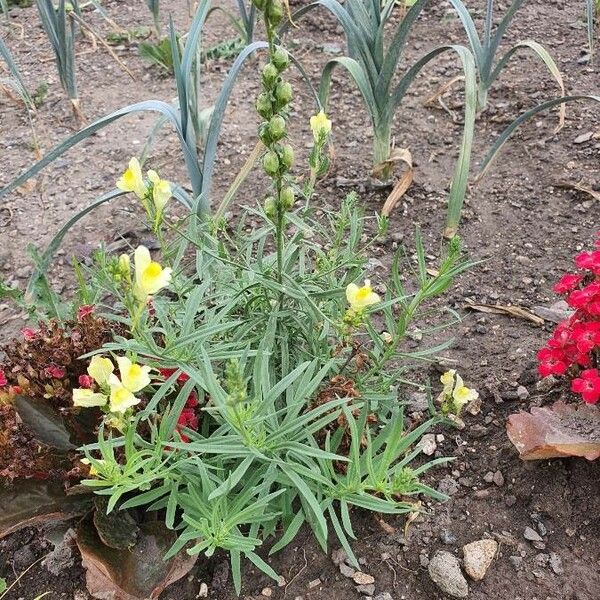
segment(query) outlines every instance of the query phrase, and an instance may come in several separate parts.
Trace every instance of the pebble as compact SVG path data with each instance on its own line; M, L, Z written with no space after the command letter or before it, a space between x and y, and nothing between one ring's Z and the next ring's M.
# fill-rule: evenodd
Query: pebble
M493 475L493 483L499 487L500 487L505 484L503 483L505 482L504 477L501 471L497 470Z
M366 585L359 585L355 588L358 592L367 596L372 596L375 592L375 585L373 584L368 584Z
M441 591L455 598L467 598L469 591L468 584L461 571L458 559L452 553L445 551L437 551L431 560L428 566L428 571L431 578Z
M581 144L586 142L592 139L594 132L590 131L585 133L581 134L574 139L573 142L575 144Z
M270 587L266 587L261 591L261 595L264 597L268 597L269 598L272 596L273 592L273 591Z
M427 456L431 456L436 452L437 446L436 440L434 434L426 434L422 436L422 437L417 446L421 448L422 453Z
M346 577L351 578L355 575L356 571L351 567L344 563L340 563L342 564L339 564L339 569L342 575Z
M564 569L562 565L562 561L560 557L555 553L551 551L549 563L552 570L555 574L559 575L564 573Z
M528 399L530 394L526 387L520 384L517 388L516 393L519 400L524 401Z
M511 507L515 505L517 501L517 500L516 496L512 495L508 495L510 496L506 496L505 500L505 504L507 507Z
M308 587L309 589L313 589L321 585L321 583L322 583L320 579L317 579L313 580L308 583Z
M516 570L519 570L521 567L523 562L523 558L519 556L509 556L509 561Z
M448 530L442 530L439 535L439 537L442 542L443 543L447 545L452 545L456 543L457 542L457 538L455 534Z
M393 599L390 593L388 592L383 592L374 597L373 600L393 600Z
M196 597L199 598L207 598L209 590L208 589L208 585L204 582L203 581L200 585L199 591Z
M468 543L463 547L464 561L464 567L466 572L474 581L479 581L483 579L498 550L498 544L495 540L489 539L485 539Z
M536 542L541 542L543 541L541 537L535 530L530 527L526 527L523 534L525 539L529 541Z
M357 570L352 577L355 583L359 585L367 585L372 584L376 581L373 576L362 572Z

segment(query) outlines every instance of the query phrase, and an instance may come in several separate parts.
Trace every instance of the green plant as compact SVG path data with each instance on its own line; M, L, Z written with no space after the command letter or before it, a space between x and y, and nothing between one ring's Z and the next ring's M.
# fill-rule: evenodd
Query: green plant
M465 121L462 143L450 191L448 225L449 236L456 231L467 186L476 108L476 76L473 56L467 48L457 45L444 45L429 52L418 60L395 83L395 77L411 28L428 0L417 0L396 27L386 48L385 31L395 5L393 0L384 3L381 8L369 0L349 0L343 5L334 0L320 0L300 9L291 17L295 20L319 5L324 7L336 17L344 29L346 35L349 57L334 58L324 66L319 93L321 102L326 107L333 70L339 66L346 69L361 92L373 126L373 164L380 167L379 171L385 180L389 177L391 166L388 160L391 152L391 137L393 118L409 87L424 66L442 53L450 51L456 53L462 62L465 76Z
M152 14L156 33L159 38L161 33L160 20L160 0L146 0L146 3Z
M210 13L218 11L222 12L229 20L233 26L238 32L242 40L245 45L249 44L253 41L257 15L256 7L252 2L248 8L244 0L237 0L239 16L238 18L229 10L221 6L217 6L212 9Z
M83 121L77 87L74 40L75 34L75 26L73 21L68 15L66 0L60 0L56 8L51 0L36 0L43 28L47 35L54 53L56 65L61 83L70 100L73 111L79 122ZM77 12L80 6L75 2L72 5Z
M586 6L586 23L587 27L588 43L590 58L593 58L594 52L594 38L595 20L600 14L600 0L585 0Z
M532 40L521 41L515 44L498 59L495 59L506 32L517 12L524 0L513 0L503 17L494 30L494 0L486 0L486 9L484 23L483 36L480 37L470 12L461 0L450 0L462 23L469 40L476 63L478 76L478 109L483 111L486 107L489 89L515 53L522 49L531 50L540 58L556 81L563 95L565 90L561 74L554 60L545 48L537 42ZM564 120L564 113L561 107L560 128Z
M173 55L174 57L174 51L171 38L167 37L156 43L148 42L143 41L139 43L138 50L141 57L150 62L160 67L169 74L173 74L174 68ZM179 36L175 36L177 48L180 48L180 40ZM181 58L181 50L179 49L180 60Z

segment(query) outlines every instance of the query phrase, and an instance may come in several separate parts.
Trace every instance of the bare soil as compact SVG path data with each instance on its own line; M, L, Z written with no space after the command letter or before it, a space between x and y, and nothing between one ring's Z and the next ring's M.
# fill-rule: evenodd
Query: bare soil
M457 458L447 469L437 469L435 479L451 496L449 502L426 504L427 512L405 531L403 519L387 519L385 528L371 515L356 515L356 553L364 562L363 570L375 577L375 595L388 592L394 600L422 600L444 597L427 575L427 559L440 547L462 556L461 545L490 535L500 541L500 552L482 582L471 582L470 598L508 600L596 600L600 595L600 464L568 459L523 463L505 435L506 415L546 399L536 388L535 355L553 324L540 328L527 321L467 311L466 302L510 304L531 308L556 302L550 286L571 264L573 254L590 244L600 225L600 206L588 195L556 185L562 181L599 185L600 111L597 104L569 104L565 128L556 134L557 114L540 115L518 131L485 178L471 188L460 232L468 256L484 262L460 278L446 299L464 318L454 331L456 342L445 354L483 395L483 408L462 431L443 430L437 453ZM131 117L92 137L45 170L43 176L0 203L0 275L22 286L32 271L24 248L28 242L43 246L67 217L110 188L131 155L140 151L154 118ZM394 134L397 146L410 148L416 165L415 182L392 215L388 237L375 249L372 278L384 282L392 250L401 242L411 247L416 222L421 226L432 266L439 257L448 185L461 133L459 92L444 99L450 110L424 107L424 100L461 70L455 59L446 54L424 71L396 116ZM335 159L329 176L320 185L314 202L334 208L354 186L372 215L380 209L387 194L360 183L368 172L371 141L369 123L359 94L342 72L336 75L330 113L334 124ZM530 0L521 10L508 33L506 43L535 38L550 50L563 74L568 92L599 93L599 68L585 60L587 48L582 1ZM78 72L83 109L88 121L128 103L151 98L170 100L175 96L174 82L140 60L134 43L115 49L137 79L133 82L103 49L81 39L78 52ZM34 121L44 151L73 132L75 125L57 79L50 50L34 8L12 10L10 27L2 22L0 29L32 90L45 80L50 90ZM273 558L273 565L288 582L281 589L248 566L245 571L243 597L258 599L266 586L276 599L337 600L363 597L306 533L294 544ZM524 53L515 57L491 90L489 109L479 118L474 159L474 173L494 137L518 114L559 91L537 59ZM98 244L129 238L147 239L133 202L120 202L97 211L69 234L52 276L58 288L68 292L70 256L85 259ZM214 199L219 199L254 145L257 121L251 104L258 91L257 63L249 64L230 103L219 152ZM291 45L315 83L323 64L344 46L340 29L325 12L316 12L290 33ZM29 128L20 105L0 96L0 185L5 184L34 161ZM5 600L28 599L48 590L51 598L86 598L83 571L78 564L56 578L38 563L21 580ZM444 42L467 44L462 28L445 1L428 7L411 37L409 60ZM209 561L201 561L188 577L165 591L162 598L180 600L196 597L202 581L208 584L210 598L234 599L223 555ZM0 541L0 575L11 580L51 548L35 530L27 530ZM156 145L150 163L171 180L185 181L177 140L167 129ZM293 135L296 148L307 148L308 117L314 110L309 92L296 77ZM102 4L118 23L127 27L152 24L144 4L107 0ZM259 172L248 179L230 216L234 219L241 205L261 201L264 182ZM203 78L209 104L230 63L217 61L206 66ZM8 338L22 326L22 316L0 304L0 338ZM162 1L163 17L170 11L182 32L190 21L185 1ZM209 45L234 36L226 20L216 15L207 34ZM544 540L535 546L523 536L526 526L537 530ZM95 28L106 33L109 27L97 15L89 18ZM525 402L517 400L516 386L524 385L531 395ZM440 366L431 364L421 375L436 380ZM481 21L484 1L468 1ZM581 143L577 138L588 131L596 135Z

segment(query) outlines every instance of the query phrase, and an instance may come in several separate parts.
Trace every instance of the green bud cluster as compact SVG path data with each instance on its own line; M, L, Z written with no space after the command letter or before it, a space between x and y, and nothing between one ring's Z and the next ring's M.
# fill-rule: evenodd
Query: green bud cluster
M255 7L262 13L269 41L269 61L262 67L261 74L262 91L258 96L255 103L256 110L262 120L258 130L259 138L266 148L262 161L263 170L273 181L273 192L265 201L264 206L265 214L275 222L280 221L284 213L292 208L294 203L294 191L290 184L289 172L292 167L294 159L294 149L286 142L287 134L287 119L288 107L294 95L291 84L283 79L283 75L290 65L290 58L287 51L274 43L276 29L285 16L285 6L283 0L252 0Z

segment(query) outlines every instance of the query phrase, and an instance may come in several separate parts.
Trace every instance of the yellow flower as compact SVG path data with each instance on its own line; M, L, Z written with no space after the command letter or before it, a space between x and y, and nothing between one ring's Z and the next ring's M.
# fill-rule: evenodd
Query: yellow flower
M456 369L450 369L443 374L440 378L440 380L444 387L442 392L447 395L451 395L454 387L456 373Z
M120 255L118 263L119 269L122 275L126 277L130 274L130 259L129 255L124 253L124 254Z
M373 291L370 282L370 280L366 279L363 286L359 287L353 283L349 284L346 289L346 297L352 309L357 310L361 310L369 306L380 302L380 296Z
M137 158L134 157L130 160L128 169L123 174L116 184L117 187L123 191L128 192L133 192L137 195L139 199L143 200L146 194L147 188L143 178L140 164Z
M106 395L92 391L94 390L83 388L73 389L73 402L74 406L87 408L92 407L100 407L105 405L108 399Z
M325 139L330 132L332 127L332 122L327 118L326 114L321 110L317 115L313 115L310 119L310 125L313 135L315 142L319 143L323 143Z
M110 411L114 413L124 413L129 408L138 404L141 401L115 377L113 375L113 381L111 381L110 406Z
M457 374L457 381L452 396L459 409L465 405L473 400L477 399L479 395L477 391L469 388L465 386L463 381L461 377Z
M147 296L155 294L161 289L169 285L171 278L172 269L168 268L163 268L159 263L152 261L149 250L144 246L138 246L134 254L135 274L135 283L134 292L138 300L145 301Z
M152 170L148 170L148 177L153 185L153 201L158 214L162 213L165 206L172 195L171 185L168 181L160 179L156 171Z
M93 356L87 369L88 374L92 377L97 384L101 386L107 384L110 377L114 370L114 365L110 359L99 355Z
M119 369L121 378L120 380L120 384L132 393L136 393L146 387L150 384L150 378L149 374L150 370L150 366L143 366L133 363L126 357L117 357L116 359ZM113 375L111 379L111 385L119 380Z
M84 458L79 461L83 464L89 466L89 475L92 477L96 477L99 473L97 469L94 465L92 465L90 460L86 458ZM104 465L106 461L101 459L96 459L96 462L100 464L100 466Z

